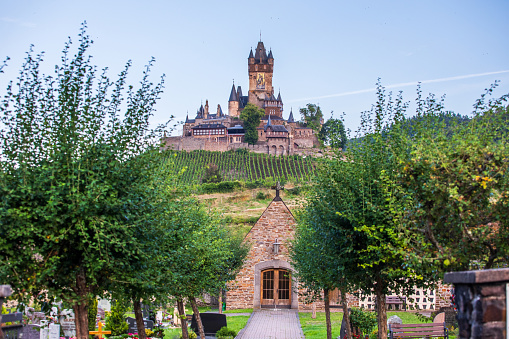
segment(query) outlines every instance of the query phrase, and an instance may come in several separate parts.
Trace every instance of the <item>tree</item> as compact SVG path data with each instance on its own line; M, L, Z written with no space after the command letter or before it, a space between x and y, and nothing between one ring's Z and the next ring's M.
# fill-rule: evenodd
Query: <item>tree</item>
M145 198L147 184L150 180L151 158L159 149L149 147L154 134L150 131L148 120L163 88L163 80L155 85L149 80L151 61L145 71L138 89L126 85L130 61L115 82L110 81L104 69L99 75L87 52L92 42L84 24L79 35L79 47L74 57L70 58L72 43L70 39L63 51L62 63L56 67L54 76L44 76L39 70L43 55L29 51L15 86L10 82L0 109L3 129L0 133L0 258L0 280L12 284L18 299L47 295L48 300L55 297L73 305L76 318L77 338L88 339L88 295L102 295L114 272L124 267L137 256L136 226L133 216L150 209Z
M413 137L409 139L409 152L402 154L398 171L399 175L395 182L401 189L395 199L402 201L407 201L404 222L408 246L414 249L415 260L421 260L441 271L479 269L486 269L508 264L509 260L509 182L506 174L509 169L509 154L507 130L509 126L507 108L500 105L508 97L507 95L485 106L482 101L478 101L474 117L469 121L454 125L447 124L443 117L449 115L429 101L424 100L418 115L420 123L413 125Z
M330 118L322 127L319 133L318 138L326 145L328 145L334 148L338 148L345 149L347 141L347 137L344 125L342 120L338 119Z
M352 249L352 243L348 231L334 227L334 223L339 217L325 206L320 197L314 194L309 197L304 211L298 217L298 224L294 240L291 245L290 252L291 261L303 291L303 295L307 297L309 302L319 299L322 292L324 296L326 319L327 339L331 339L332 331L330 318L329 293L337 288L341 289L343 310L348 310L347 301L345 295L350 288L345 272L348 264L352 264L349 254ZM343 312L347 323L348 338L351 338L348 312Z
M258 134L257 129L260 123L261 119L264 115L264 111L253 104L248 103L243 110L240 116L244 123L244 127L245 131L244 141L252 145L256 144L258 140Z
M400 95L393 102L392 95L386 95L383 86L377 84L377 102L370 111L363 113L361 126L358 132L357 142L351 145L343 152L337 151L333 157L323 159L317 174L313 192L319 201L324 219L317 223L324 227L338 230L349 243L343 250L347 252L345 264L339 263L342 274L350 285L366 293L375 293L377 301L378 338L387 338L387 318L385 306L385 297L388 293L409 294L415 286L424 286L435 278L431 273L423 280L421 267L416 262L407 260L409 256L402 237L403 233L400 229L401 220L392 211L401 208L391 200L398 186L386 184L394 180L398 166L398 155L406 151L403 134L398 128L398 122L402 120L406 106Z
M162 204L157 222L161 225L158 246L160 253L154 259L157 264L152 276L152 285L160 287L159 296L170 295L176 299L180 315L185 316L183 302L185 298L189 300L197 319L201 338L204 335L195 299L205 292L215 294L229 282L234 279L238 269L240 269L249 249L242 244L241 240L231 236L226 228L222 225L223 221L214 214L206 211L203 205L193 198L183 198L174 202L171 208ZM183 338L187 339L188 334L186 322L182 321Z
M321 128L321 124L323 119L323 115L321 110L319 106L314 104L308 103L305 108L300 108L301 117L306 126L312 128L314 131L319 132Z
M205 170L205 174L203 179L202 182L205 183L217 183L222 181L222 177L221 172L216 164L212 163L208 164Z

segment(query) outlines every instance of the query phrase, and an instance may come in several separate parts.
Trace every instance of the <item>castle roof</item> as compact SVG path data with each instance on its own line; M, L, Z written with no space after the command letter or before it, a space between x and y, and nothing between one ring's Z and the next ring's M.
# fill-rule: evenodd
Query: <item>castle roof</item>
M264 128L265 133L269 127L272 131L277 132L284 132L288 133L288 131L285 126L281 125L265 125Z
M249 53L249 58L254 58L253 52L251 47L250 55Z
M227 127L222 124L200 124L191 128L194 129L214 129L221 128L225 128Z
M282 101L281 97L280 92L278 94L277 101L282 103Z
M268 63L268 59L264 45L262 41L259 41L257 46L254 58L255 58L255 64L266 64Z
M271 49L269 52L268 59L274 59L272 53Z
M294 121L293 112L291 108L290 114L288 119L288 123L292 123L296 122Z
M236 89L235 91L235 86L233 83L231 93L229 99L229 101L238 101Z

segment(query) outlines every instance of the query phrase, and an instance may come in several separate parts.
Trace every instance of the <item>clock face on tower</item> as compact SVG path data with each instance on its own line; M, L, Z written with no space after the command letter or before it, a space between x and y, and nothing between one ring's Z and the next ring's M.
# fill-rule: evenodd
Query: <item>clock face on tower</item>
M265 74L263 73L257 73L256 78L256 89L265 89Z

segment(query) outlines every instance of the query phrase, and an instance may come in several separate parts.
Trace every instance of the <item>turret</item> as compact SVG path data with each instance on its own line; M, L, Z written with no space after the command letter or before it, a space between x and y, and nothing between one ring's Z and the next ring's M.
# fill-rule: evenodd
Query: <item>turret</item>
M239 99L237 95L237 92L235 88L235 86L233 83L228 105L228 112L229 116L233 117L237 117L240 115L239 108Z

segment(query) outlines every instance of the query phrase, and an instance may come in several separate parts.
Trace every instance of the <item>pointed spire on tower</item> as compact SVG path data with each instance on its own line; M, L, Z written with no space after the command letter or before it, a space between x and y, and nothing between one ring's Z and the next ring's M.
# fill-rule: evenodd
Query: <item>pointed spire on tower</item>
M268 59L274 59L273 56L271 49L270 49L268 57Z
M270 114L268 117L267 126L271 126L271 121Z
M253 55L252 47L248 58L254 58L254 53Z
M229 98L229 102L234 101L238 101L237 93L235 87L234 82L233 84L230 96Z
M282 103L281 95L280 94L280 89L278 93L277 101Z
M289 123L293 123L295 122L294 120L292 107L290 113L290 114L287 122Z

